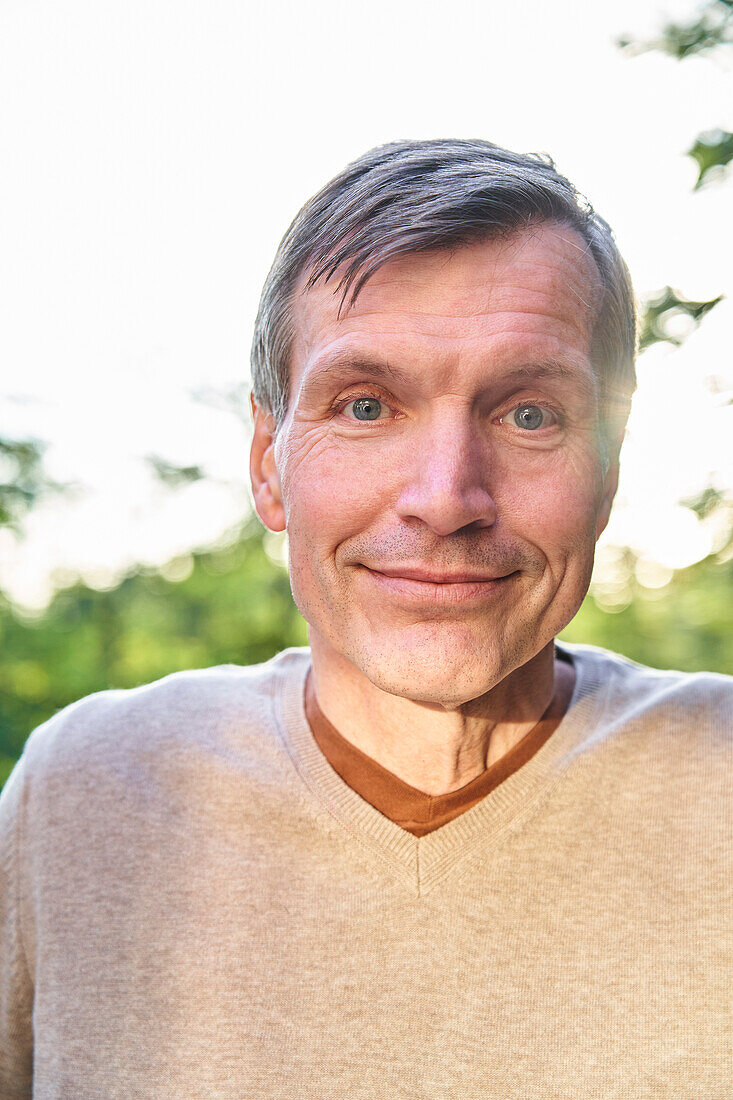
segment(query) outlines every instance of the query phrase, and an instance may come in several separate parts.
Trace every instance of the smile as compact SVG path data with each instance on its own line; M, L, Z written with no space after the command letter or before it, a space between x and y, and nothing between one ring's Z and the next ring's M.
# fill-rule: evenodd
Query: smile
M387 573L363 566L361 571L385 593L414 603L447 605L481 603L501 592L518 573L493 578L467 573L446 574L437 572L406 569L400 573Z

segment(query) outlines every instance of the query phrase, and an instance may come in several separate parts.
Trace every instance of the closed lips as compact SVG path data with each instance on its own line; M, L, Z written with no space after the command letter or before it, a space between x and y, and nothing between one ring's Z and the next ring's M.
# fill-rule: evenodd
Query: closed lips
M503 579L512 574L489 576L466 572L448 574L446 573L431 572L403 567L399 569L377 569L373 567L368 567L374 572L397 579L413 580L425 583L441 584L484 583Z

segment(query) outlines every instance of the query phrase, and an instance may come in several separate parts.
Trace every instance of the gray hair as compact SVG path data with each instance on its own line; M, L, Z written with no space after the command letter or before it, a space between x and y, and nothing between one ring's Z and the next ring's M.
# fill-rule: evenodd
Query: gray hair
M353 304L367 280L386 262L401 255L453 247L523 230L536 223L553 221L577 230L600 272L602 292L592 334L591 357L600 391L598 428L604 467L619 449L635 386L636 310L630 275L609 226L544 154L518 154L483 140L438 139L396 142L376 147L347 166L304 205L283 237L263 289L255 325L251 359L253 394L258 405L272 413L279 426L290 403L289 363L293 332L291 304L297 282L307 273L306 290L322 279L326 283L339 271L334 293L342 291L340 309Z

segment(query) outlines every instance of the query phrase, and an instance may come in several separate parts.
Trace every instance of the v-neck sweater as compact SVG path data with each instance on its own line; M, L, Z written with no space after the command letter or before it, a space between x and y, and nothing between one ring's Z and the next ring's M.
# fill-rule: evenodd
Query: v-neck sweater
M575 691L561 724L531 758L469 810L421 838L389 820L341 779L319 750L303 711L309 650L290 650L254 668L224 667L177 674L140 689L99 693L67 708L33 733L0 798L0 1097L42 1100L100 1100L259 1097L300 1100L559 1100L570 1097L632 1100L721 1099L730 1095L731 882L730 761L733 685L730 677L651 670L593 646L565 646L576 667Z
M346 739L329 720L320 708L313 683L313 676L309 674L306 681L305 696L305 710L308 723L318 747L339 776L364 799L392 821L415 836L421 837L441 827L475 805L529 760L549 738L556 729L561 717L553 699L538 722L509 750L474 779L454 791L438 795L431 795L410 785Z

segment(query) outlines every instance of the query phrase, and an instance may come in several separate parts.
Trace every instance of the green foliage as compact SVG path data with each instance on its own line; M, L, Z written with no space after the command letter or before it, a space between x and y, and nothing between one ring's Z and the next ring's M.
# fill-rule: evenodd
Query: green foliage
M686 322L685 327L689 329L697 326L705 315L723 299L724 295L719 295L714 299L706 301L694 301L686 298L677 291L667 285L657 296L646 300L641 311L639 350L643 351L654 343L663 341L678 346L682 344L684 336L674 329L681 321Z
M630 55L636 55L650 51L661 52L678 60L682 60L695 55L718 53L733 43L733 0L707 0L688 21L665 23L659 36L646 42L625 36L618 39L616 43ZM699 134L687 153L698 165L698 177L694 186L695 191L705 183L722 180L727 167L733 158L733 134L720 128Z
M730 598L733 582L733 559L722 561L707 559L676 573L668 585L660 589L645 589L637 583L632 584L631 600L613 613L604 609L592 596L588 596L572 623L559 635L567 641L596 644L623 654L636 661L658 668L670 668L688 671L714 671L733 675L733 602Z
M688 152L689 156L697 162L699 171L694 190L699 189L703 184L714 180L719 181L724 175L727 167L733 158L733 133L719 129L700 134Z
M146 461L161 482L171 488L176 489L203 479L206 475L202 467L198 465L179 466L171 463L157 455L148 455Z
M708 486L695 497L683 499L679 502L695 513L699 520L706 520L712 513L729 504L726 494L721 490L713 486ZM729 532L729 543L721 549L720 554L726 553L729 545L733 542L733 531Z
M677 23L671 21L663 27L659 37L645 43L626 36L618 41L618 45L632 55L652 50L662 52L681 61L695 54L719 53L733 42L733 0L706 0L689 20ZM659 294L642 303L638 349L642 351L662 340L678 347L690 331L697 327L705 315L723 299L723 294L706 301L693 301L667 285ZM694 191L707 183L722 180L733 157L733 133L720 129L700 133L686 153L697 163L698 173ZM720 493L710 486L699 505L706 510L702 514L694 504L690 505L701 517L725 505Z
M286 571L267 557L264 532L258 524L247 524L230 545L169 564L164 573L182 577L177 581L158 573L136 572L111 591L96 591L80 583L59 592L42 616L24 620L6 600L0 600L0 781L4 781L29 732L62 707L84 695L107 688L129 688L181 669L231 663L246 665L264 661L283 648L307 643L306 628L293 603Z
M46 445L34 439L18 440L0 437L0 528L7 527L18 530L21 520L28 510L46 494L61 491L66 488L49 478L44 470L43 461Z
M670 21L664 25L658 37L643 43L626 35L618 39L618 45L632 55L650 51L659 51L678 60L708 52L733 42L733 0L707 0L693 17L686 21L676 22Z

